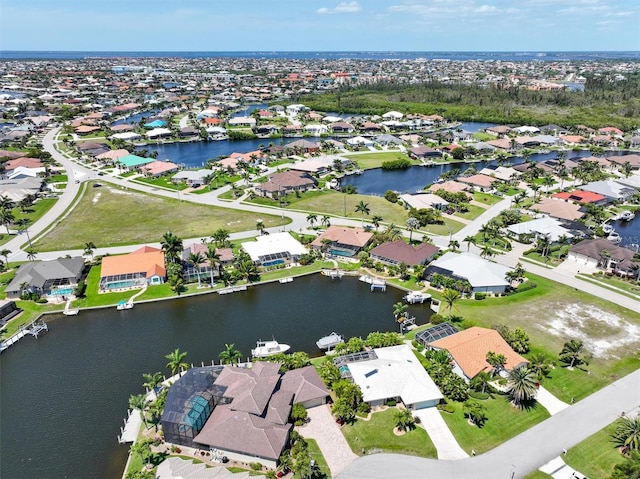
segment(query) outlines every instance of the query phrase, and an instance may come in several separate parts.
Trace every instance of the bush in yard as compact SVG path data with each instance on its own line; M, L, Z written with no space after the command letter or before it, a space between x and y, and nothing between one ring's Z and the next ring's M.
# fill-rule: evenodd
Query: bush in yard
M307 411L301 403L294 403L292 407L291 414L291 420L295 426L301 426L306 422L307 418Z

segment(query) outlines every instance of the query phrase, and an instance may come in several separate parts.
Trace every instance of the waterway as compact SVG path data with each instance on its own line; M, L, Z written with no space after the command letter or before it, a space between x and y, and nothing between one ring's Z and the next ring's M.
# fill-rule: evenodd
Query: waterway
M216 359L226 343L232 343L246 355L258 339L275 339L312 355L319 355L314 341L333 331L349 336L366 336L370 331L395 331L396 325L392 316L393 304L401 299L403 292L389 287L385 293L370 292L369 285L347 277L335 281L317 274L293 280L290 284L275 283L251 288L247 291L221 296L216 294L138 305L133 310L117 312L115 308L82 312L76 317L57 316L48 322L50 331L36 339L28 337L0 356L0 420L0 476L4 479L41 478L96 479L121 477L129 446L117 444L117 438L130 395L142 393L142 373L156 371L166 372L164 355L177 348L188 352L188 360L196 364ZM409 311L421 325L431 313L427 304L410 306Z
M620 246L622 246L630 248L637 252L640 252L640 230L640 213L636 213L636 216L633 220L629 221L618 220L610 223L621 237Z

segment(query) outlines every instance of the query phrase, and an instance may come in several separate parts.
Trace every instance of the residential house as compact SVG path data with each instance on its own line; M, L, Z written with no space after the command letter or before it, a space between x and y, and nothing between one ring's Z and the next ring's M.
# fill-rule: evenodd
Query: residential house
M296 140L285 145L285 154L296 154L297 152L304 153L312 153L320 151L320 145L315 142L303 139L299 140Z
M429 263L439 253L440 249L433 245L426 243L422 243L416 246L410 245L401 239L395 241L382 243L374 248L370 251L370 256L373 260L382 262L383 264L396 266L403 263L410 267L418 265L423 265Z
M506 277L507 272L511 271L511 268L489 261L469 253L462 253L448 252L431 263L425 272L425 276L428 280L434 274L440 274L458 280L469 281L473 292L500 293L504 292L511 283Z
M189 369L170 387L161 421L166 441L173 444L199 448L213 449L232 460L243 462L259 462L268 467L275 468L282 451L287 447L292 425L289 420L292 405L298 402L309 405L324 404L329 393L313 367L280 373L278 363L256 362L250 369L228 366L212 366Z
M591 192L602 195L617 201L627 201L629 198L638 193L637 189L613 180L603 180L589 183L581 186L582 190Z
M73 290L77 285L83 274L85 266L84 258L79 257L63 258L47 261L34 261L26 263L20 266L13 279L5 289L8 299L18 299L23 292L37 293L42 296L61 297L71 295Z
M313 250L321 250L326 249L327 256L337 256L341 258L347 258L354 257L369 244L373 237L373 233L360 228L352 228L332 225L309 244Z
M166 160L167 161L154 161L150 163L140 166L140 170L145 176L150 177L157 177L163 175L167 173L173 172L178 170L179 166L174 163L170 161Z
M143 287L147 285L163 284L166 275L164 251L148 246L144 246L128 254L115 256L105 256L102 258L100 282L99 287L100 291L109 291Z
M575 238L583 238L591 234L587 227L583 224L575 221L557 219L548 216L544 216L532 220L507 226L506 229L509 235L513 236L519 241L527 243L534 239L544 237L548 239L551 243L555 243L563 239L568 240Z
M308 252L303 245L287 232L258 236L255 241L245 242L241 244L242 248L248 253L254 263L258 266L265 268L277 266L282 266L297 262L300 257Z
M458 177L457 181L471 186L475 189L479 191L488 191L492 189L493 185L497 178L482 174L475 174L467 177Z
M454 180L450 180L440 183L435 183L430 186L428 190L435 193L439 190L442 190L451 193L457 193L462 192L466 194L469 199L473 197L468 191L471 187L468 185Z
M542 213L555 218L574 221L582 217L585 213L582 211L582 206L571 201L554 198L543 197L535 204L531 206L531 210Z
M399 196L399 200L404 203L405 207L417 209L425 209L434 208L443 211L447 209L449 205L449 202L437 195L432 193L418 193L416 194L403 194Z
M286 171L271 174L268 181L258 185L254 188L257 194L264 197L277 198L292 192L304 192L317 187L317 181L306 172L294 171Z
M591 267L596 267L611 271L619 275L633 277L636 279L640 279L640 261L635 259L635 252L629 249L616 245L609 241L603 238L586 239L571 247L568 252L567 259Z
M614 164L619 168L623 166L628 162L629 165L632 170L636 170L640 169L640 154L626 154L628 155L615 156L611 156L606 158L610 163Z
M184 249L181 256L183 264L183 276L186 281L197 281L199 277L201 281L210 282L212 271L214 278L218 276L219 268L230 266L233 262L234 257L232 248L216 248L215 250L219 257L219 265L211 265L209 261L206 257L208 250L208 245L201 243L194 243ZM190 263L189 258L190 254L200 254L203 261L196 265Z
M172 177L172 182L175 183L185 182L188 186L192 188L196 188L206 184L207 178L214 174L214 171L209 169L200 169L198 170L184 170L179 172Z
M19 179L6 179L0 180L0 196L5 196L15 203L20 201L29 195L36 195L42 191L44 180L39 177L27 177Z
M613 200L603 195L587 191L577 189L570 192L561 192L555 193L550 196L553 198L557 198L563 200L567 200L576 202L581 204L585 204L589 203L599 205L604 205L612 202Z
M429 343L429 347L436 350L446 350L452 358L454 364L453 371L468 381L472 379L481 372L489 373L495 370L487 361L487 353L491 352L504 355L506 359L504 370L509 371L527 365L528 361L513 350L496 330L477 327L472 327Z
M425 146L421 145L411 148L409 152L411 157L418 159L429 158L442 158L442 152L439 150Z
M443 399L443 395L417 359L408 345L399 345L382 348L377 348L364 352L335 357L332 362L340 369L342 377L350 380L361 388L363 400L372 407L382 406L389 401L401 401L406 408L414 411L435 406Z
M308 158L301 161L296 162L290 166L290 171L299 171L311 174L323 175L333 169L336 162L341 165L343 169L347 168L353 164L353 160L335 155L323 155L321 156Z

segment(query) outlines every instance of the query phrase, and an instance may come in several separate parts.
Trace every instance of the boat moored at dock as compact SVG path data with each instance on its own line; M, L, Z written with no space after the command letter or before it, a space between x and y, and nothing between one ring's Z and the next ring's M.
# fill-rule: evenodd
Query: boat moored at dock
M332 332L332 333L319 339L316 344L319 349L325 350L329 350L333 348L339 344L344 343L344 337L336 332Z
M419 303L421 304L430 299L431 299L431 294L425 293L418 291L412 291L405 295L403 299L408 303L412 304Z
M259 340L256 344L256 348L252 349L251 352L252 357L261 358L271 356L280 353L285 353L290 349L290 345L278 343L276 340L267 341L263 341Z

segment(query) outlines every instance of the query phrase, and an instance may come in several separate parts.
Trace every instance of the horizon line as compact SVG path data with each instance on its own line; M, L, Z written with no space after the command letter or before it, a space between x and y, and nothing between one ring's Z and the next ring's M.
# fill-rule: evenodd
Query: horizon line
M123 53L138 53L142 52L157 53L267 53L364 53L461 53L527 53L531 52L550 53L606 53L610 52L623 53L640 53L640 49L636 50L546 50L535 49L513 50L268 50L163 50L55 50L46 49L42 50L17 50L5 49L0 52L0 56L4 53L17 52L31 53L35 52L70 53L80 53L85 52L108 53L114 52Z

